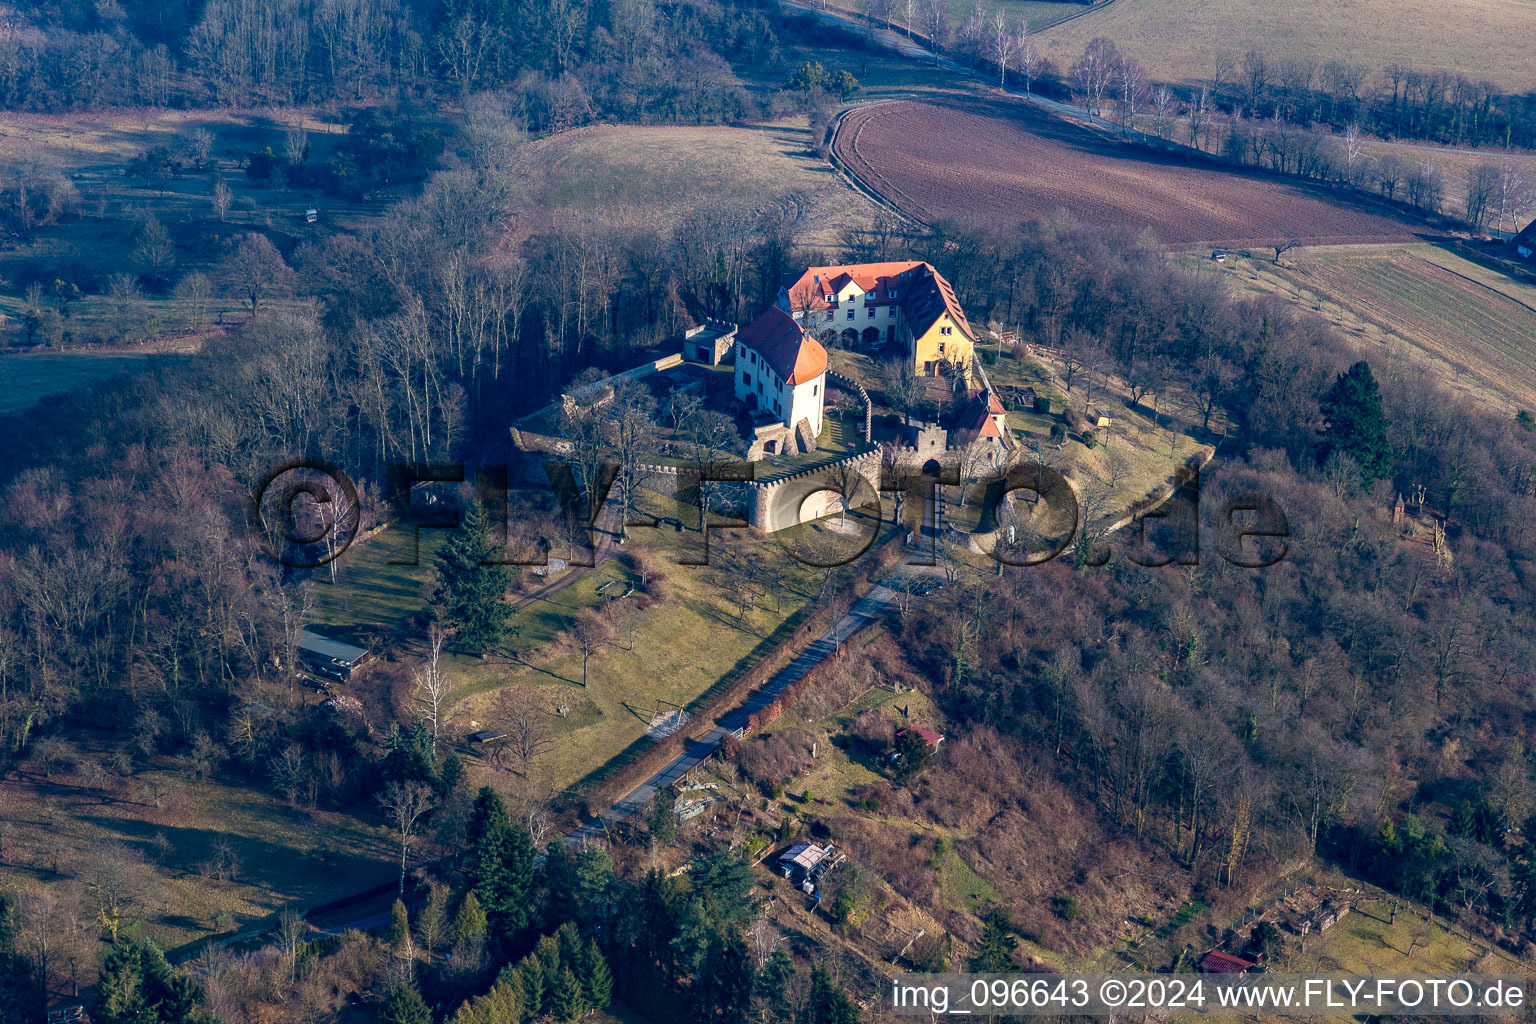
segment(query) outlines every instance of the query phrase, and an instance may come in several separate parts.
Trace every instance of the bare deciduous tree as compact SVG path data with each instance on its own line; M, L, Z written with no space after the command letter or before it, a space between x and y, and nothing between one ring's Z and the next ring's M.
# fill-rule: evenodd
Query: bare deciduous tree
M991 58L999 65L999 88L1005 87L1008 67L1022 40L1021 35L1010 23L1004 10L1000 8L994 12L991 20L989 41Z
M983 472L995 466L995 456L996 450L990 442L977 438L961 446L958 454L959 458L958 465L960 476L959 504L964 505L971 485L978 481Z
M604 647L612 644L615 638L611 623L599 613L591 609L585 609L579 615L569 635L573 644L582 656L582 686L587 688L589 659Z
M122 927L135 918L143 907L154 902L158 894L158 886L152 871L142 855L136 850L118 842L102 842L82 851L75 868L99 924L106 929L112 942L116 942Z
M410 850L419 837L418 830L421 818L431 810L435 803L432 788L424 783L414 780L403 783L390 782L378 800L389 821L399 835L400 857L399 893L403 894Z
M534 688L519 685L508 687L499 692L492 706L490 717L493 729L499 734L495 742L495 757L499 763L505 755L516 761L520 773L526 777L531 766L552 747L555 739L550 726L547 702Z
M1362 157L1364 149L1363 135L1358 123L1352 122L1345 131L1342 148L1345 160L1345 181L1351 185L1358 184L1362 170Z
M211 280L201 272L189 273L179 281L175 289L174 296L182 308L192 326L198 328L202 327L207 321L214 290Z
M413 670L413 698L418 706L421 717L430 726L433 754L437 753L440 735L454 690L451 679L441 660L448 635L440 623L434 622L428 626L427 651L424 663Z
M1085 107L1090 117L1098 116L1102 108L1103 97L1115 75L1120 56L1114 42L1104 37L1096 37L1089 42L1082 56L1071 68L1071 72L1084 98Z
M233 201L233 193L227 183L220 179L213 183L210 194L210 205L215 215L221 222L225 221Z
M1272 262L1278 266L1282 256L1290 250L1297 247L1302 244L1302 240L1298 238L1290 238L1272 245L1275 254Z
M299 952L311 928L301 913L291 908L285 908L278 916L277 945L287 964L290 983L297 980L298 973L297 969Z
M220 271L229 290L242 296L254 317L264 299L287 290L293 283L294 275L282 256L265 235L247 232L234 242L230 250L221 262Z

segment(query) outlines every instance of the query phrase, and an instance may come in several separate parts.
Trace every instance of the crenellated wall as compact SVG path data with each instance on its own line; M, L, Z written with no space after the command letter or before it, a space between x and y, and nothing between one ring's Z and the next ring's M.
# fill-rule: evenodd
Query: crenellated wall
M876 449L798 472L767 482L753 482L747 485L751 491L748 504L748 522L765 533L772 533L799 524L800 505L812 495L822 490L840 490L845 471L850 468L878 494L880 480L881 452Z

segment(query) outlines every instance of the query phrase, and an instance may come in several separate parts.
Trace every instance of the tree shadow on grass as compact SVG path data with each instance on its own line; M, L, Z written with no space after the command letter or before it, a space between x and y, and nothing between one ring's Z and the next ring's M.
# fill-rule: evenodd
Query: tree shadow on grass
M252 901L276 908L294 901L308 902L336 895L337 888L352 888L374 875L387 876L394 868L382 846L377 858L354 852L308 852L271 840L201 828L159 825L151 822L85 815L79 819L113 835L143 853L148 860L184 877L196 874L199 865L214 858L214 844L223 838L231 843L240 862L234 883L261 894ZM154 841L162 833L169 842L169 852L160 856Z
M543 666L537 665L523 657L520 652L512 651L508 659L509 663L520 666L532 672L542 674L558 681L581 687L580 680L564 676ZM500 685L491 689L501 689Z

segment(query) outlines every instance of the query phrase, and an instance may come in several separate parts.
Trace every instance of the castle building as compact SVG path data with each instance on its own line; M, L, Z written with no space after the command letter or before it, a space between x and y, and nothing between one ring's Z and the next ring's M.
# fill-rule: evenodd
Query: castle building
M778 305L825 345L835 342L886 356L901 352L919 373L933 375L944 362L968 368L974 356L975 336L949 282L930 264L918 260L863 264L813 267L781 286Z
M802 449L814 448L822 429L827 365L826 349L786 311L775 305L767 310L751 324L737 332L735 359L735 395L748 409L774 418L800 438ZM809 447L803 443L808 435Z

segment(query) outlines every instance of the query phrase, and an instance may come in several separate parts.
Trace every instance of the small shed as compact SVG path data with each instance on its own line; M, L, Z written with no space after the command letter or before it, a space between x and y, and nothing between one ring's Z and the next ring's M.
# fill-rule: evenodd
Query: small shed
M1197 964L1198 969L1201 973L1239 975L1244 974L1258 965L1257 961L1253 961L1232 954L1217 950L1211 950L1201 957ZM1258 959L1263 960L1261 955Z
M816 844L802 843L790 847L778 859L778 867L783 876L798 884L812 877L818 868L831 854L832 846L823 847Z
M305 219L306 223L316 223L318 219L318 210L312 207L305 210Z
M895 735L898 740L909 732L915 733L923 738L930 752L937 753L941 744L945 739L944 735L921 727L908 727L897 731Z
M1112 424L1112 418L1108 413L1102 410L1097 410L1093 413L1094 419L1094 423L1097 428L1109 428Z
M693 819L703 814L714 801L708 797L679 801L674 808L674 814L678 822L682 823Z
M338 681L346 681L354 671L371 656L368 650L318 635L306 629L300 632L297 647L297 657L301 664L310 671Z

